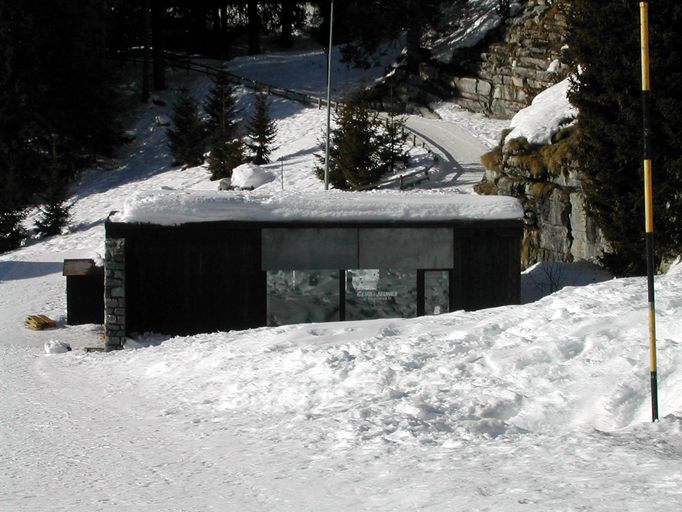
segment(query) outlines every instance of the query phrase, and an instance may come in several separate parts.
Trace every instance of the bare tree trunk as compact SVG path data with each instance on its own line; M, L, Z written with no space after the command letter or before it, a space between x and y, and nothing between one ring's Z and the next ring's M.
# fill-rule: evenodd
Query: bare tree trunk
M418 73L420 63L423 57L423 50L421 44L422 35L430 13L429 3L422 0L408 0L406 4L408 18L407 23L406 46L407 55L406 57L408 70L413 73Z
M150 94L150 0L144 0L143 5L143 42L144 48L143 52L142 81L142 90L141 101L144 102L148 101Z
M220 58L224 60L230 60L230 46L228 37L227 26L227 4L223 1L221 3L219 8L220 12L220 23L219 46Z
M165 13L164 0L153 0L152 5L152 32L153 54L153 68L154 88L157 90L162 90L166 88L165 77Z
M255 54L260 53L260 45L259 36L260 22L258 12L258 4L257 0L248 0L248 53L252 55Z
M293 12L295 5L294 0L283 0L281 8L281 35L280 42L282 46L287 48L293 46Z

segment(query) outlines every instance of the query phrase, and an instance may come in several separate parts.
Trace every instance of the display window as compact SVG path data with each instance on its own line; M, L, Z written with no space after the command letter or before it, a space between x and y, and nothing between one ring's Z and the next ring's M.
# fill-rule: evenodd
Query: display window
M451 305L451 270L352 269L344 270L267 270L267 325L273 326L298 323L327 322L343 320L362 320L382 318L409 318L421 315L436 315L449 312Z
M267 272L267 325L273 326L286 324L336 321L340 320L340 296L339 288L340 270L279 270Z

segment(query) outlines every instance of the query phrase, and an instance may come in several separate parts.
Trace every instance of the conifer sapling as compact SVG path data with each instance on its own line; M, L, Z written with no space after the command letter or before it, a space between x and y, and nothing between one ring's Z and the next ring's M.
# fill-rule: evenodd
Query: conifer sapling
M174 128L168 128L169 146L177 164L195 166L203 163L206 132L204 124L201 118L197 101L187 90L182 90L175 103L172 118Z
M254 114L249 123L248 128L248 140L246 144L251 154L252 162L259 165L269 163L271 154L274 149L273 145L277 132L276 122L270 118L268 110L267 95L262 93L256 95Z

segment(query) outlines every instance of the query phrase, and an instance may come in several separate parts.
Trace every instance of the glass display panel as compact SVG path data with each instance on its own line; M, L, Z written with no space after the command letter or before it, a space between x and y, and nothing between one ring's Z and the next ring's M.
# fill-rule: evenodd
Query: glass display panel
M272 326L300 323L339 321L339 280L340 276L338 270L277 270L267 272L267 325Z
M434 271L424 271L424 315L438 315L450 311L449 288L449 276L450 272L446 270L438 270Z
M359 320L379 318L412 317L417 316L417 284L416 271L410 271L383 269L360 269L346 271L345 295L345 320Z

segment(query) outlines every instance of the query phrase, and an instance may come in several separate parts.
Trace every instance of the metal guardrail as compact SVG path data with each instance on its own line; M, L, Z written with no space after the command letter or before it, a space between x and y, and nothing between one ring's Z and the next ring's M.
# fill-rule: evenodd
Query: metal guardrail
M287 99L308 105L318 106L318 108L326 107L326 99L314 95L277 86L238 75L222 68L206 65L178 55L166 52L166 62L169 67L182 69L192 71L212 76L222 73L226 75L233 84L240 85L257 92L265 92L269 94ZM117 57L122 61L137 63L143 63L142 57L131 55L121 55ZM341 102L335 101L331 101L331 106L336 109Z
M237 75L224 69L196 62L186 57L170 52L166 52L167 66L193 71L209 75L215 75L219 73L225 73L229 78L231 82L248 88L255 91L263 91L273 95L308 105L313 105L322 108L327 106L326 98L273 85ZM413 145L425 148L432 152L431 144L417 133L408 127L404 127L410 134L410 139ZM123 61L142 63L142 57L121 55L119 57ZM385 114L379 109L377 104L371 104L370 108L381 115ZM331 107L336 109L342 102L331 100Z
M307 105L316 106L320 109L327 106L326 98L281 87L258 81L232 73L224 69L204 64L194 61L190 58L170 52L165 52L166 62L168 66L213 76L222 73L226 75L232 83L243 86L257 92L262 92ZM422 179L407 186L411 186L425 180L433 166L424 169L356 189L363 190L380 187L401 180L401 190L404 189L402 180L420 174L426 175ZM405 137L415 147L421 147L427 150L430 154L434 154L434 149L430 143L418 133L406 126L402 127L409 134ZM125 62L143 63L142 57L122 54L117 57ZM381 117L387 114L379 110L376 103L369 107ZM336 110L343 103L338 101L330 101L331 107Z
M400 182L400 190L404 190L409 187L414 186L430 178L429 172L432 170L433 166L429 166L428 168L397 176L386 180L380 181L360 187L353 188L356 191L361 191L373 189L380 189L385 186L393 183ZM414 177L417 179L410 179Z

